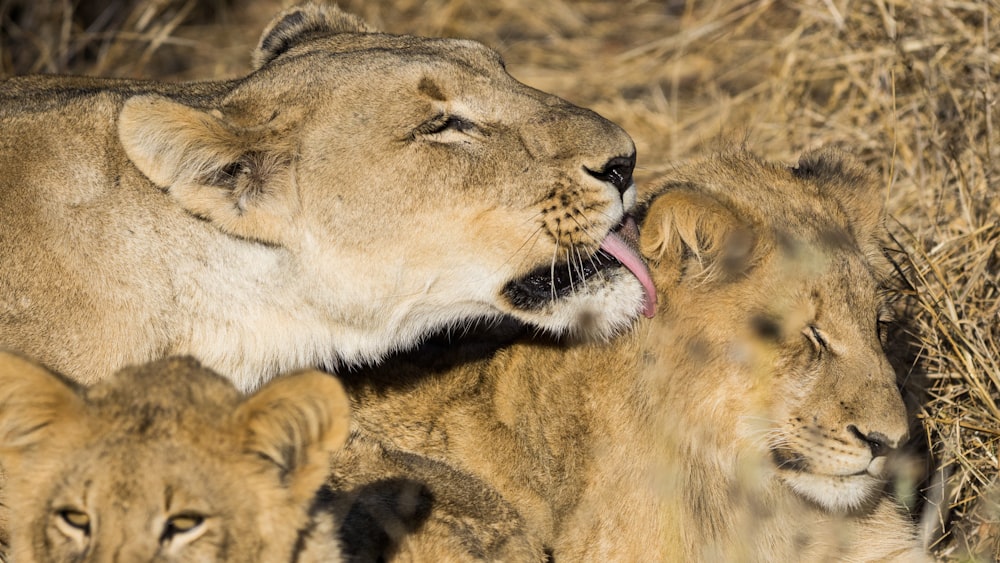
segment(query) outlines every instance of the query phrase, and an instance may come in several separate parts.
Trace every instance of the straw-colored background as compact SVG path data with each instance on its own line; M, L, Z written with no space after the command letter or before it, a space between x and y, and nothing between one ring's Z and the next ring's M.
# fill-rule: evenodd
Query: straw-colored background
M944 533L933 549L949 559L963 560L969 548L985 561L1000 555L1000 519L990 487L997 477L1000 424L1000 250L1000 101L1000 2L996 0L671 0L657 1L627 0L344 0L341 5L388 32L475 38L502 52L512 74L523 82L592 108L627 128L639 147L638 181L643 185L677 160L704 154L735 140L767 157L793 163L800 151L829 143L851 149L883 175L892 241L886 241L899 272L899 326L892 340L892 354L914 407L914 442L935 454L924 477L945 485L925 490L925 496L944 499L941 514L927 519ZM206 79L235 76L249 69L249 52L265 22L281 7L281 1L194 0L0 0L0 73L63 72L170 79Z

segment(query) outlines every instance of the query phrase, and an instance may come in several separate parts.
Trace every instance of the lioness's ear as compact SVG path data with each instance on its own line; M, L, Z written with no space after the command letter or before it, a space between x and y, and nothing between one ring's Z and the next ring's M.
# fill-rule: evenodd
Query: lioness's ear
M137 168L156 185L164 188L186 210L215 224L224 231L236 236L279 244L297 205L296 193L291 189L290 166L292 150L286 135L280 135L269 126L238 127L222 118L222 113L195 108L155 95L142 95L127 100L119 116L118 133L125 153Z
M242 432L244 450L260 457L279 472L281 481L289 487L295 502L305 502L312 497L328 477L330 456L343 445L349 433L349 402L342 386L333 376L312 370L275 379L243 403L233 415L238 431Z
M662 193L653 200L642 225L640 245L642 253L648 259L657 287L668 287L688 278L695 278L703 282L710 282L745 271L751 264L754 249L758 242L750 225L740 219L734 211L713 196L698 190L697 186L684 183L664 186Z
M79 424L84 408L83 402L73 385L35 363L10 352L0 352L0 453L4 462L16 461L23 453L39 444L59 429L63 422Z
M880 232L883 225L884 193L876 174L850 154L834 148L825 148L806 153L801 156L798 164L790 170L795 177L816 184L821 193L827 194L838 200L855 226L860 227L858 235L862 240Z
M360 33L375 31L362 20L354 15L343 12L338 7L314 2L308 2L284 11L276 16L264 30L253 56L253 68L258 69L290 49L302 40L318 34L333 34L349 32Z

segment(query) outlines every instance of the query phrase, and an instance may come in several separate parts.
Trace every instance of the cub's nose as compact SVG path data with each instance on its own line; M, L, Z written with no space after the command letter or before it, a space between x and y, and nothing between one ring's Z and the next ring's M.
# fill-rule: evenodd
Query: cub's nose
M635 152L630 155L625 157L615 157L610 160L599 170L592 170L588 168L586 170L590 175L599 180L608 182L615 186L619 193L623 195L632 185L632 176L635 165Z
M865 433L856 426L852 424L848 426L848 431L869 447L872 453L873 457L885 456L898 447L902 441L905 441L906 436L904 435L892 438L878 431L874 431Z

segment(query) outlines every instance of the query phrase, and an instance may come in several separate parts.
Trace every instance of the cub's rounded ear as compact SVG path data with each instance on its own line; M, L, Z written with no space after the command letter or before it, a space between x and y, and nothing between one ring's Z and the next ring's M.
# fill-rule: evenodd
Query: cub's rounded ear
M252 127L239 126L224 118L221 112L196 108L156 95L140 95L128 99L120 112L118 126L119 139L126 154L139 171L158 186L163 188L185 209L194 215L208 220L224 231L235 236L280 245L298 204L297 195L291 184L290 171L295 136L270 123Z
M21 455L43 442L55 432L59 432L67 424L74 426L80 423L84 415L84 404L76 386L32 361L10 352L0 351L0 452L5 464L19 461Z
M260 458L279 474L280 480L290 491L295 503L306 503L312 498L328 477L330 456L345 443L349 432L350 404L343 387L334 376L310 369L273 380L239 406L233 416L236 431L243 433L243 450Z
M335 6L314 2L308 2L283 11L274 18L265 29L253 54L253 68L258 69L270 62L303 40L321 34L356 33L375 32L363 20L351 14L344 12Z
M686 183L666 184L650 204L641 229L640 247L644 257L648 260L657 286L663 289L690 279L703 283L722 281L751 267L759 241L749 223L741 219L735 211L714 196L705 192L696 185Z
M852 155L836 148L829 147L804 153L796 166L790 169L793 176L801 180L814 183L820 192L838 201L846 213L861 229L859 238L866 238L881 231L884 214L884 199L885 195L877 174Z

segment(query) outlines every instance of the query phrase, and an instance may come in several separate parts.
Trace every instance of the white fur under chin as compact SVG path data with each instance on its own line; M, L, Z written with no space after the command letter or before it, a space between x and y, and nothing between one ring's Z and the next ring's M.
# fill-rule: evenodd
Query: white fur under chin
M442 307L434 314L413 314L403 318L391 318L388 314L380 315L386 322L377 326L357 327L347 323L331 324L328 319L312 317L301 310L283 314L277 311L271 311L245 324L229 323L211 324L196 328L188 349L207 366L223 373L243 392L251 392L279 374L310 367L322 366L332 368L340 366L376 363L388 354L411 347L435 330L455 323L455 319L489 319L491 311L481 306L457 304L450 308Z
M833 512L848 512L858 508L871 499L878 491L883 482L878 479L867 474L863 474L843 476L821 475L804 472L781 471L779 474L784 482L793 490L800 495L812 501Z
M242 392L250 392L278 374L310 367L376 363L392 352L410 348L435 331L463 322L495 318L505 313L549 333L596 340L607 339L631 325L641 311L644 295L641 283L625 268L611 269L585 282L576 292L535 311L502 311L497 293L506 281L501 272L476 269L450 272L446 277L431 267L422 272L419 265L409 264L405 273L387 269L383 263L350 256L329 262L368 265L368 270L352 272L358 279L372 280L365 284L350 283L339 269L324 269L320 253L303 261L314 269L288 274L280 252L243 243L239 269L247 274L239 279L179 276L186 281L184 306L192 311L193 324L184 328L186 337L175 342L169 353L192 354L209 367L227 375ZM258 299L260 279L274 284L267 301ZM323 301L322 287L337 287L336 300ZM318 289L312 280L325 280ZM303 295L321 296L304 301ZM225 294L210 293L220 287Z
M348 322L336 323L309 312L308 308L288 306L261 311L251 308L231 307L230 314L233 318L192 327L189 340L181 352L194 354L207 366L226 374L242 392L250 392L278 374L308 367L376 363L386 355L415 345L432 332L463 322L487 322L500 316L501 312L480 302L443 302L439 299L428 299L429 303L396 303L384 310L370 311L366 318L382 320L364 327L352 326ZM641 284L624 269L623 273L611 272L603 284L591 284L587 293L576 293L556 301L537 313L512 315L550 333L594 340L608 339L631 325L641 310L644 295Z

